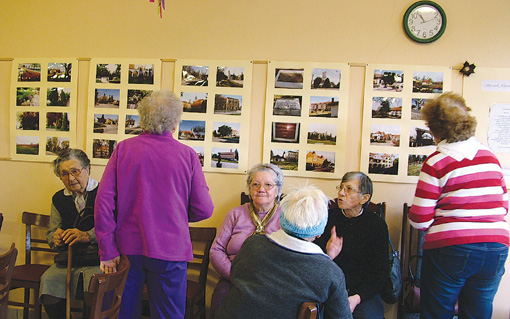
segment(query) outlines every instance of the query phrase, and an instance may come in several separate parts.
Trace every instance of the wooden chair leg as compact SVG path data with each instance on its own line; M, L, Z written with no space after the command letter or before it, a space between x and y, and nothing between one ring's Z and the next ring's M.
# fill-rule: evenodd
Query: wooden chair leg
M27 306L26 305L30 303L30 290L29 288L25 288L24 291L24 301L25 305L23 309L23 319L28 319L29 317L29 309L31 309Z

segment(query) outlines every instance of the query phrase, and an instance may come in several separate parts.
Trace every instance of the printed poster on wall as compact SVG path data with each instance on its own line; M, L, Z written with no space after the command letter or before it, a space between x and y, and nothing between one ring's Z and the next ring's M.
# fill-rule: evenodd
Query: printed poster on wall
M368 174L373 181L380 181L410 183L417 182L421 167L425 159L436 149L432 135L421 117L421 109L426 102L451 88L451 67L434 66L393 65L367 65L366 70L364 99L362 141L360 170Z
M10 154L12 159L32 161L50 161L54 160L58 152L68 147L76 147L76 120L78 69L78 61L74 58L24 58L13 60L11 78L10 113Z
M279 166L287 176L303 176L317 178L340 178L344 172L344 164L348 98L349 68L347 63L284 62L278 61L270 61L268 65L265 118L263 160Z
M464 96L467 106L472 109L471 113L476 117L477 121L476 138L482 143L488 146L496 154L506 176L510 176L510 68L499 68L477 67L475 73L470 76L463 78Z
M250 120L250 111L252 80L252 63L248 61L194 60L176 60L175 65L175 71L174 92L180 96L183 103L183 111L182 120L174 135L179 141L193 148L197 153L202 163L204 171L232 173L247 173Z
M161 85L161 59L98 59L91 59L90 65L87 122L87 130L86 151L93 164L106 164L118 142L139 135L142 131L140 125L140 120L137 110L138 103L146 96L155 90L159 90Z

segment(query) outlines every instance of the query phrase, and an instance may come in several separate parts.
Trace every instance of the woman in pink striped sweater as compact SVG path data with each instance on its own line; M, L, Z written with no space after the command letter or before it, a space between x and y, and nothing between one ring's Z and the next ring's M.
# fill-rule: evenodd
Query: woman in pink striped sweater
M435 140L438 149L429 156L423 165L409 217L413 227L427 231L424 242L423 263L421 282L421 318L453 318L456 300L459 300L459 318L492 318L492 303L504 271L504 265L508 254L509 238L509 227L504 218L508 211L508 195L499 161L489 148L483 145L474 138L476 119L468 113L471 109L465 105L465 99L449 91L430 101L422 110L422 116Z

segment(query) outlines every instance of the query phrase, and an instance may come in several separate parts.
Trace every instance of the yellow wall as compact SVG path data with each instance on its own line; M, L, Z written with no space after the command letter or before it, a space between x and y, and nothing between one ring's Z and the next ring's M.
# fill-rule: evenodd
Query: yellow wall
M510 0L438 0L447 14L447 31L436 43L426 45L414 43L403 34L402 21L404 11L415 1L403 0L374 1L370 0L344 1L265 0L249 1L220 0L198 1L166 1L167 8L162 19L158 16L157 5L146 0L94 0L80 1L58 0L32 1L0 1L0 59L0 78L0 211L6 216L0 238L0 249L5 250L11 241L23 248L24 231L21 225L21 212L26 210L49 213L51 195L62 186L47 163L22 162L9 160L9 105L11 58L38 57L204 59L226 60L352 62L350 82L346 170L359 170L361 119L363 101L364 63L440 65L458 67L466 60L484 67L510 67L510 19L506 16L510 10ZM244 190L245 175L208 173L206 176L216 208L213 217L198 225L219 227L227 210L239 204L239 193ZM249 159L249 166L261 161L266 64L254 63ZM386 201L388 205L388 222L393 241L398 244L400 237L402 203L412 201L415 184L375 183L374 201ZM87 98L88 61L82 60L80 64L78 146L84 148ZM286 177L284 191L293 186L309 183L319 186L330 196L336 196L335 181L329 180ZM494 318L508 318L510 286L506 277L496 298ZM171 89L173 66L170 61L163 65L163 86ZM453 70L453 91L462 92L462 78ZM100 179L104 166L92 166L92 177ZM394 319L394 307L388 307L386 317ZM212 271L212 284L216 274Z

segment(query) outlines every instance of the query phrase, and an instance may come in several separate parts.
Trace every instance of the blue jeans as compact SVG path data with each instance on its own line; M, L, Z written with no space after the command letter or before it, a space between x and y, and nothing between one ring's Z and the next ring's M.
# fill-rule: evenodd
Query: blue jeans
M119 316L120 319L133 318L141 318L142 299L143 287L146 281L149 295L150 315L151 318L184 318L186 301L187 275L187 261L176 262L161 260L138 255L127 255L131 264L122 298L121 306Z
M421 281L421 298L420 302L422 307L421 318L425 319L432 318L436 319L451 318L455 315L455 306L457 299L459 304L459 319L474 318L478 319L491 318L493 309L492 304L504 271L504 266L508 253L508 247L499 243L474 243L427 250L423 251L423 261Z
M373 298L361 301L361 303L357 305L353 313L353 319L384 319L384 307L383 302L379 294L376 294Z

